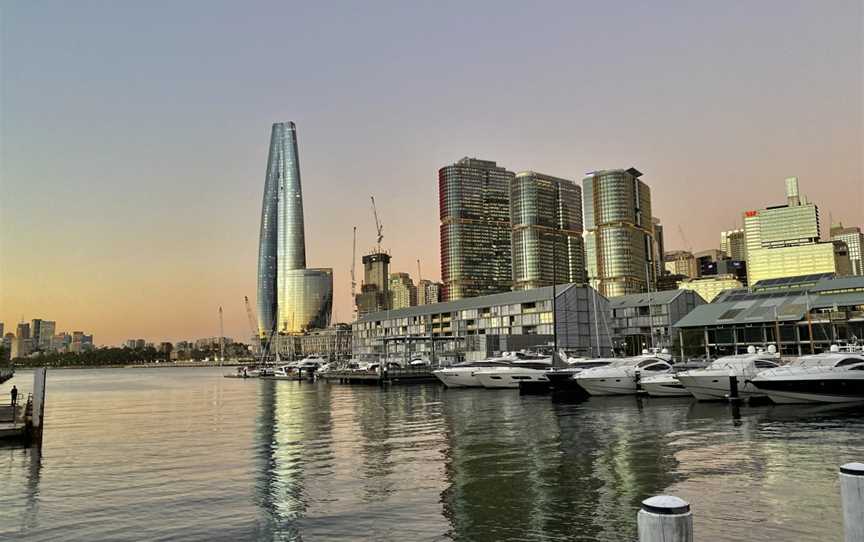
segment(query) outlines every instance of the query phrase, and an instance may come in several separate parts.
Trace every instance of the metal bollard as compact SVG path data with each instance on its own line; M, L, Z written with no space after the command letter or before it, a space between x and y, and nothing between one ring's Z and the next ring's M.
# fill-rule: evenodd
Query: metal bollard
M642 507L637 516L639 542L693 542L693 530L692 515L689 503L675 496L655 496L642 501Z
M848 463L840 467L840 476L841 494L846 542L864 542L864 463Z

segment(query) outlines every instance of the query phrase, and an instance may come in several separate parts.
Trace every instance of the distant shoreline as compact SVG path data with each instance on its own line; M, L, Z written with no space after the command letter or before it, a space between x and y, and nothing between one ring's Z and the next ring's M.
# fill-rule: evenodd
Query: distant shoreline
M250 365L255 365L256 361L241 362L235 361L218 364L214 363L189 363L177 364L168 362L160 363L130 364L87 365L76 365L48 366L49 369L68 369L72 370L85 369L116 369L127 368L131 369L138 368L156 369L161 368L205 368L236 367ZM30 365L26 366L16 366L14 370L30 370L41 367L41 365Z

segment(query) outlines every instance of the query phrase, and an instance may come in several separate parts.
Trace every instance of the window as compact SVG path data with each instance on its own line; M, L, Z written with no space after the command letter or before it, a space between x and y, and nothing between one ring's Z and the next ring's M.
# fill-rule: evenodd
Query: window
M857 358L848 358L839 362L834 366L836 367L840 367L852 365L858 363L864 363L864 360Z
M643 368L644 371L662 371L667 369L668 367L667 365L660 363L656 363L658 364L650 365L648 366Z
M757 360L755 363L755 367L761 369L767 369L777 367L777 366L778 365L773 362L765 360Z

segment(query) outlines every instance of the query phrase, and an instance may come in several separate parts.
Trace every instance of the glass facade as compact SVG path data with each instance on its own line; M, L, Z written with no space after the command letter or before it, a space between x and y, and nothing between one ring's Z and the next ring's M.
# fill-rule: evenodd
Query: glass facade
M263 337L277 330L284 332L296 332L328 325L332 304L332 269L306 269L304 219L296 129L294 122L274 123L272 127L262 206L258 264L258 294L257 298L259 333Z
M634 168L598 171L589 174L583 181L586 251L588 279L606 298L648 291L654 284L658 263L654 261L656 250L653 237L654 231L649 187L639 179L642 173Z
M509 199L509 187L514 174L493 162L464 157L455 164L439 169L439 196L441 271L443 286L442 296L444 300L453 300L508 291L512 284L511 253L511 233Z
M581 188L572 181L528 171L519 173L510 184L510 204L512 231L512 267L513 289L528 289L557 284L585 282L584 248L582 239Z
M797 178L789 178L787 182L787 204L744 212L744 234L746 250L748 283L752 285L761 280L821 273L846 273L848 265L848 255L843 247L839 247L830 242L820 242L820 225L818 207L798 195Z

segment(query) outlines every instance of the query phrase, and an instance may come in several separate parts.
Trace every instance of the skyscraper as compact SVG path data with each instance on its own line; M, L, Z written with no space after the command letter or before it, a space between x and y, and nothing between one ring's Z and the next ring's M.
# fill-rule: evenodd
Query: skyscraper
M391 299L390 306L391 309L397 309L411 307L417 305L417 289L408 273L402 272L390 274L389 282L390 298Z
M374 252L363 256L362 261L364 268L364 280L361 286L361 293L357 295L355 299L358 317L368 313L386 310L390 307L389 272L390 255L385 252Z
M515 174L499 166L495 162L466 157L439 170L440 249L442 281L444 285L443 300L453 300L509 291L512 283L511 252L511 232L509 198L509 188Z
M847 251L844 243L820 242L820 227L818 207L799 194L797 178L791 177L786 179L787 205L772 206L757 210L751 210L744 213L744 225L748 283L751 287L760 280L820 273L846 273L849 264Z
M263 338L275 331L282 333L295 333L329 326L332 306L332 268L306 268L303 206L296 129L293 122L273 123L262 206L258 267L258 309L259 331Z
M864 275L864 234L862 234L860 227L844 227L842 223L832 225L830 230L831 240L844 242L848 248L848 252L850 261L851 274L856 275Z
M441 292L443 289L442 283L432 281L427 279L423 279L419 281L417 288L417 305L422 305L438 303L441 299Z
M518 173L510 184L510 212L512 228L512 268L513 290L522 290L573 282L583 284L585 280L584 249L582 235L582 190L574 181L530 171Z
M653 288L658 263L653 260L656 250L654 246L650 188L639 179L643 174L634 168L596 171L588 174L583 181L586 259L589 282L606 297L645 292Z
M721 232L720 237L720 250L725 253L726 257L735 261L746 261L745 237L743 228Z

